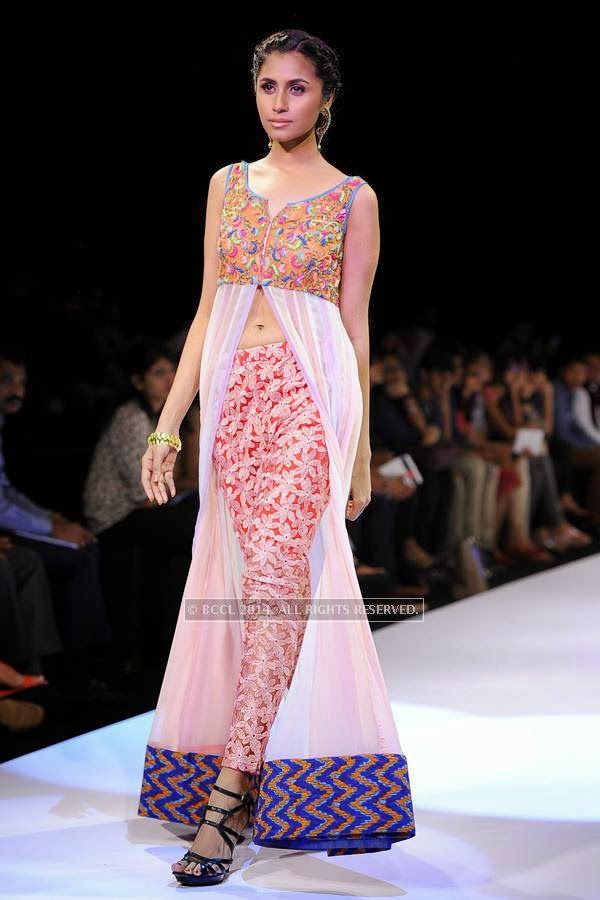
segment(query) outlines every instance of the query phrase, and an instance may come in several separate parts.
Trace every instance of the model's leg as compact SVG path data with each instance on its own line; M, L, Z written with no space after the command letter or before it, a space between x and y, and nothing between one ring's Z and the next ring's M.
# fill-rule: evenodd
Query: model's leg
M213 452L213 458L219 486L224 495L240 545L244 546L247 521L253 507L253 495L257 469L257 460L261 456L262 438L254 433L251 402L252 390L249 384L250 369L248 363L248 353L237 353L234 358L219 423L216 430ZM229 857L230 851L215 827L204 824L199 828L190 849L205 856ZM223 765L215 781L224 788L239 793L244 793L250 785L251 776L246 772ZM208 804L229 810L239 804L238 800L213 789L208 797ZM173 872L201 873L200 864L177 861L172 867ZM245 823L246 814L241 811L226 820L227 826L239 831ZM206 809L206 818L218 823L224 817L220 812Z
M329 499L329 468L328 454L319 414L300 370L288 350L286 354L261 359L261 377L269 380L264 389L269 392L259 407L263 431L269 438L255 484L254 509L243 546L244 568L242 579L243 600L253 611L245 617L243 656L229 740L224 753L223 764L249 772L260 770L271 726L284 693L292 679L306 627L311 597L309 553L318 525Z
M245 616L242 661L229 741L225 749L217 784L242 793L248 788L252 773L259 770L270 729L282 696L292 677L305 627L310 590L307 552L328 497L328 459L320 421L311 404L303 378L289 352L282 352L281 343L236 353L216 437L213 456L218 477L244 557L243 599L246 603L256 599L274 615L281 613L280 591L282 600L304 596L292 618L260 620L260 608ZM271 566L271 581L257 588L250 571L254 571L262 528L272 519L272 530L280 535L277 553L278 564ZM202 825L191 848L202 855L230 855L215 828ZM309 476L305 474L299 453L292 454L292 462L286 462L290 441L301 432L319 449ZM300 505L295 518L296 528L289 527L281 508L286 482L289 499L297 498ZM208 804L231 809L238 801L212 790ZM200 872L200 865L175 863L173 871ZM228 823L238 829L244 821L242 812ZM206 816L218 822L222 815L208 809ZM286 541L290 545L292 561L285 558Z

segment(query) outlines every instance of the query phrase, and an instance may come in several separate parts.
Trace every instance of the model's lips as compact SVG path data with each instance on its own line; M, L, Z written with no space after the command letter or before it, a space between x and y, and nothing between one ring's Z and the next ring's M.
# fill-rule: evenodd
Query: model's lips
M291 120L270 120L271 124L279 125L290 124L291 124Z

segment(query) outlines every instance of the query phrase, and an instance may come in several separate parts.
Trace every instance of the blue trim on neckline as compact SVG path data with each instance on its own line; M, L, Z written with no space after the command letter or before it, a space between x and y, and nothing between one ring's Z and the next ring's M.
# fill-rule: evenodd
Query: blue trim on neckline
M292 201L288 201L273 218L275 218L289 206L300 204L325 195L331 192L357 176L347 176L346 178L329 188L317 194L304 198ZM268 206L271 199L257 193L250 187L248 175L249 165L247 161L241 160L244 169L245 185L249 193L257 197L266 201Z

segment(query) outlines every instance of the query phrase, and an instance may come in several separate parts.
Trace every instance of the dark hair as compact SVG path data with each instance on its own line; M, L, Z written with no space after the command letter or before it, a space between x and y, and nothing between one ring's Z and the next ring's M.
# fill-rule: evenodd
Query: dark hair
M454 367L453 364L453 356L450 350L447 346L440 343L434 342L427 349L424 353L419 364L419 368L425 371L429 371L452 372Z
M559 349L554 356L551 362L551 370L555 375L559 375L566 368L574 364L581 364L585 365L584 353L577 347L570 345L566 345Z
M322 91L324 100L337 97L342 88L341 74L339 57L335 50L320 38L300 29L290 29L276 32L262 40L254 47L251 70L252 86L255 93L259 72L267 56L274 52L288 53L295 51L302 54L313 63L316 75L323 83ZM316 128L319 128L320 113Z
M483 357L491 359L491 355L482 345L474 345L469 349L464 358L465 368L475 363Z
M123 362L123 370L127 380L127 389L128 399L136 399L142 409L144 409L151 419L157 419L158 415L151 407L143 393L135 388L131 382L131 376L136 375L143 377L148 370L160 359L165 358L175 363L176 359L174 354L162 341L141 336L137 336L131 340L126 350Z
M0 360L4 360L23 367L27 367L27 356L25 348L23 344L17 340L12 340L9 338L0 341Z
M174 355L164 342L151 338L137 336L130 341L126 351L123 363L125 374L129 377L136 375L143 376L159 359L166 358L175 362Z

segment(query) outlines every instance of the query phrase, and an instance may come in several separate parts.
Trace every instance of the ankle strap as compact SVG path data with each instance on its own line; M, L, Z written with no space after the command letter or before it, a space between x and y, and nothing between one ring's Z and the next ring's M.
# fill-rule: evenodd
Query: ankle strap
M214 783L213 788L231 797L239 799L244 801L248 795L249 791L244 794L234 792L219 786L218 784Z

